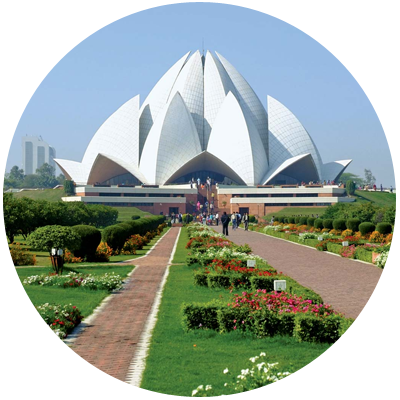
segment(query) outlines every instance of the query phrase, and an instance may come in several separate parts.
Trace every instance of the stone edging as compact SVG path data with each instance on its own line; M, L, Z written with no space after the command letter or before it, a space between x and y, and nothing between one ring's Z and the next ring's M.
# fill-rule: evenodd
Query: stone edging
M79 335L85 330L87 326L91 324L98 314L102 312L111 299L117 295L123 288L118 291L113 292L105 298L103 300L93 311L90 315L86 318L74 329L72 333L67 336L63 341L67 346L72 346ZM165 236L168 231L159 238L159 239L149 250L146 254L142 256L135 259L130 260L130 262L135 261L142 258L147 257L162 240ZM135 267L127 276L124 282L124 286L129 282L132 276L139 268L139 266L135 266ZM128 260L113 264L115 265L123 263L127 263Z
M157 316L161 302L164 288L175 253L181 232L181 227L175 241L167 267L157 292L150 312L143 331L137 345L137 350L133 358L129 367L125 382L131 385L139 387L141 383L146 364L146 359L147 357L153 330L157 321Z

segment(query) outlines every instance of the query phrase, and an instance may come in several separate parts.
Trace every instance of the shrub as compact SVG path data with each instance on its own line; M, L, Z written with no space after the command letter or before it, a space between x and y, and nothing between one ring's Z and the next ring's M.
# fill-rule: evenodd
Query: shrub
M335 315L331 315L326 317L320 318L305 314L297 314L295 317L293 334L296 339L301 342L329 343L333 343L340 338L340 323L342 318Z
M101 232L94 227L86 225L76 225L71 228L80 236L80 244L78 248L74 252L74 256L80 258L86 258L87 261L94 261L95 257L96 250L101 241Z
M364 236L368 234L373 232L375 229L375 225L369 222L364 222L359 225L359 229L362 235Z
M314 222L314 226L317 230L318 229L322 230L324 228L323 225L323 220L318 218L319 219L315 219Z
M284 222L285 224L289 224L289 218L285 217L287 218L284 218Z
M383 235L377 231L373 231L375 232L372 232L369 238L369 241L372 243L383 243L385 240Z
M133 220L137 220L141 218L140 217L139 215L132 215L131 219Z
M19 243L14 243L10 249L10 252L14 265L17 266L36 265L36 256L22 249Z
M324 219L323 222L323 226L325 229L329 229L329 230L333 229L333 220L331 219Z
M310 216L307 220L307 226L312 227L314 227L314 223L316 219L317 218L311 217Z
M182 308L181 308L183 316L182 320L182 324L185 330L188 331L196 329L207 329L218 330L219 325L217 315L218 310L221 308L221 304L216 302L211 302L206 304L199 303L185 304L187 303L182 304Z
M346 229L346 220L342 219L335 219L332 224L334 229L338 231L342 231Z
M295 224L299 224L300 220L300 218L301 217L297 216L295 218Z
M392 233L392 226L390 223L384 222L380 222L382 223L378 223L376 227L376 230L383 235L389 234Z
M348 236L351 236L353 233L353 231L349 229L344 230L341 234L342 237L344 238Z
M201 270L196 270L198 271L194 271L194 284L198 286L208 286L207 274L205 271Z
M63 185L64 187L64 192L67 196L71 196L74 195L75 191L74 182L70 180L65 180Z
M347 219L346 224L346 228L354 232L360 231L359 230L360 220L356 218L349 218L351 219Z
M299 220L298 224L301 226L303 225L307 225L307 221L309 219L306 217L300 217Z
M363 247L357 245L355 253L355 258L366 262L372 263L372 252L368 250Z
M349 196L354 195L356 187L355 182L351 180L347 180L346 183L346 191Z
M73 253L67 249L65 249L63 256L64 262L67 263L80 263L84 260L80 257L74 257Z
M207 275L208 287L212 289L217 288L229 288L231 285L231 278L229 275L215 274L211 274L211 273Z
M252 290L256 291L258 289L264 289L268 291L268 292L273 290L274 289L274 285L273 281L277 279L276 276L254 276L250 278L250 282Z
M102 262L108 262L112 254L112 250L110 246L105 242L101 242L97 248L96 250L95 257L95 261Z
M290 225L291 224L295 224L296 223L295 218L296 217L290 217L288 218L289 220Z
M256 217L253 215L249 215L249 222L253 222L252 223L256 222Z

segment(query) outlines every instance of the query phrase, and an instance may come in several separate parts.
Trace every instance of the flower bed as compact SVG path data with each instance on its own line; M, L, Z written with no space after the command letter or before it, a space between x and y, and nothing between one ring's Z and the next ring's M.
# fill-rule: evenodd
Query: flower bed
M67 305L51 304L47 303L37 306L33 309L23 304L16 306L12 306L4 302L3 307L3 329L12 329L17 331L21 331L22 337L29 339L38 339L42 337L56 337L61 339L67 336L76 326L80 324L83 317L78 309L71 304Z
M267 336L284 335L294 336L299 342L304 341L310 342L333 343L340 337L351 324L353 320L347 318L336 312L327 304L315 304L310 300L291 294L283 292L277 292L269 293L265 290L258 290L252 293L244 292L240 295L235 295L228 304L223 304L216 301L205 304L192 303L182 305L183 325L187 331L197 329L211 329L223 333L237 330L251 334L258 338Z
M56 286L67 288L84 287L93 290L104 290L111 291L120 289L122 286L122 281L121 277L113 272L98 276L88 274L86 275L72 272L68 274L60 276L55 274L45 275L34 275L24 279L23 284L26 285Z

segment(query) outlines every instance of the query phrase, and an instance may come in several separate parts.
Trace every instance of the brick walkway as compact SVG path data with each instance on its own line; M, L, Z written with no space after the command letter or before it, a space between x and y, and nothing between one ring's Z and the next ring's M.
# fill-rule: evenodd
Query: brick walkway
M130 364L134 356L135 352L157 292L164 274L179 231L179 228L171 228L163 237L149 255L131 262L136 268L121 292L117 293L86 329L77 337L71 348L79 355L87 361L104 372L120 380L125 381Z
M252 249L254 253L267 260L274 268L298 281L302 285L312 289L322 297L325 303L331 304L335 309L352 318L356 318L365 306L376 286L383 270L371 264L365 264L347 259L283 240L262 234L241 229L234 231L230 228L228 238L238 244L248 243ZM222 227L218 226L216 230L222 233Z

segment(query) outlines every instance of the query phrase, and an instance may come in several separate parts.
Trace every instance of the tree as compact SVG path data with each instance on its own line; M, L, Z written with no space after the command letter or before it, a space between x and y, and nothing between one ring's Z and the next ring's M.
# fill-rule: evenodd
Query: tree
M46 163L44 163L41 167L36 170L37 178L39 186L45 188L51 188L57 185L58 185L58 181L55 177L55 168L50 165Z
M373 175L370 169L364 169L365 179L365 181L366 185L371 186L375 185L376 179Z
M352 180L348 180L346 183L346 191L348 195L349 196L354 195L356 187L354 182Z
M24 171L17 166L13 166L10 171L10 172L5 174L5 178L4 183L5 188L16 188L21 187L21 185L24 179Z
M75 191L74 182L70 180L65 180L63 184L64 186L64 191L67 196L74 195Z
M364 183L364 179L359 176L349 172L344 172L346 173L342 173L338 180L343 181L341 182L346 182L349 180L353 181L356 185L357 186L364 186L365 182Z
M58 184L63 185L64 185L64 184L66 180L65 176L63 174L59 174L57 178L56 179L58 182Z

